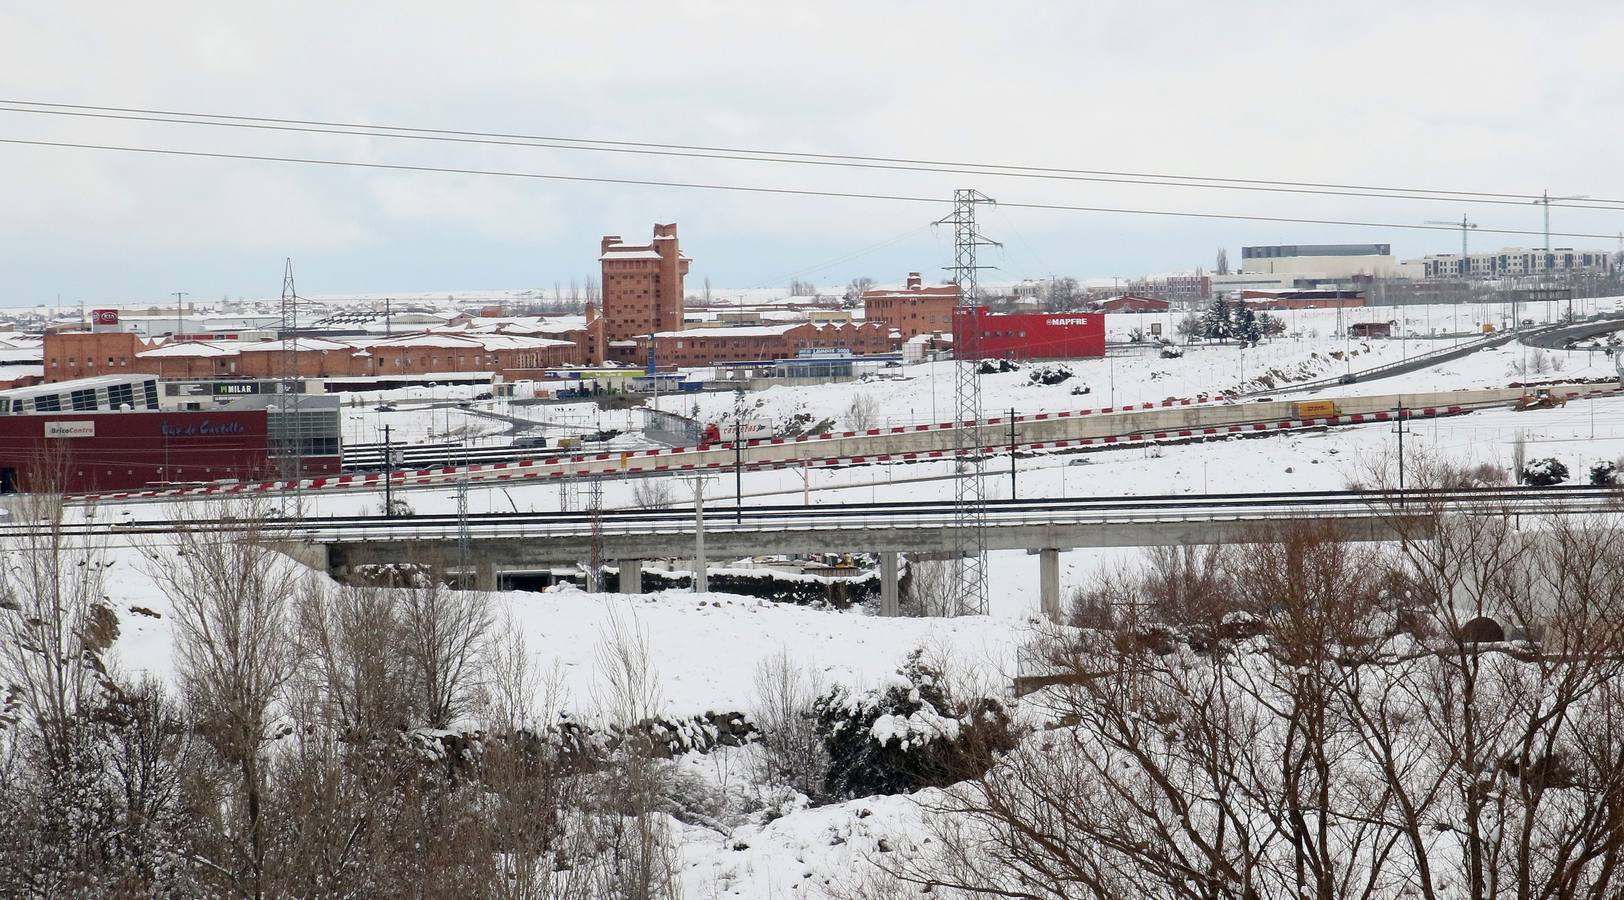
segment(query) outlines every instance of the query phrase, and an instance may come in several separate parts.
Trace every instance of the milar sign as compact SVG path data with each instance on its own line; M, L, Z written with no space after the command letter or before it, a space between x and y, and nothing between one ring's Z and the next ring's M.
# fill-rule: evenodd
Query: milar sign
M48 439L65 438L76 438L95 437L95 421L52 421L44 423L44 437Z

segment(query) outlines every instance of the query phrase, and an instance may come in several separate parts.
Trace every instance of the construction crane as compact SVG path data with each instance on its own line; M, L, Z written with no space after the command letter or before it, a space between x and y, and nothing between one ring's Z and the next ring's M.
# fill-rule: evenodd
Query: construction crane
M1541 268L1541 276L1548 275L1554 267L1554 254L1551 247L1550 238L1550 206L1554 202L1589 199L1589 195L1571 195L1555 197L1551 197L1547 190L1542 192L1541 197L1531 202L1543 206L1543 217L1544 245L1542 249ZM1568 301L1567 317L1570 322L1573 318L1572 299L1571 294Z
M1432 225L1457 227L1461 229L1461 264L1460 273L1463 278L1468 276L1469 272L1468 239L1469 230L1477 228L1479 224L1470 222L1464 213L1460 221L1428 220L1423 224Z
M1469 230L1477 228L1479 224L1470 222L1464 213L1459 222L1439 220L1428 220L1424 224L1435 225L1455 226L1461 228L1461 252L1459 272L1462 279L1466 281L1470 276L1470 261L1468 251L1468 240ZM1460 334L1458 321L1460 301L1457 301L1454 305L1453 323L1451 327L1455 335L1455 340L1459 339Z

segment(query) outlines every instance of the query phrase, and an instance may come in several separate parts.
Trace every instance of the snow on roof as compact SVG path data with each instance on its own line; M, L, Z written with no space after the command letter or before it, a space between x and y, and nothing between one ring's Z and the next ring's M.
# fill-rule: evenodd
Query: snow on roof
M136 353L137 358L197 358L233 355L239 352L243 347L237 342L181 341L176 341Z
M300 337L290 341L270 340L241 345L238 352L277 352L288 349L298 352L325 351L347 351L355 349L349 344L318 338Z
M599 256L599 260L616 259L648 259L657 260L663 258L661 254L651 249L639 249L612 247Z
M655 337L702 338L720 338L773 337L782 335L792 329L799 327L805 323L794 323L781 325L704 327L678 331L658 332Z

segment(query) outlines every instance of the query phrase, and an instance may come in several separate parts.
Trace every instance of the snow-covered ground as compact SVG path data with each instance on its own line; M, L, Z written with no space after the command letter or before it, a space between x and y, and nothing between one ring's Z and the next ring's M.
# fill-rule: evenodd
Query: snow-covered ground
M784 648L832 682L865 687L884 683L913 648L924 647L991 681L1006 679L1037 610L1038 559L1019 552L997 552L990 557L991 615L950 620L882 619L863 611L799 607L719 593L591 594L567 588L541 593L505 592L495 596L500 617L524 636L538 670L557 673L565 704L587 708L595 685L593 648L612 615L635 621L646 634L669 714L749 709L756 662ZM1342 488L1397 454L1395 426L1384 423L1250 438L1025 454L1015 460L1017 496L1082 497ZM1291 335L1245 352L1234 345L1193 348L1180 360L1145 354L1072 362L1073 379L1051 386L1030 383L1027 369L985 377L984 408L1028 412L1104 407L1226 390L1272 372L1308 379L1406 358L1455 338L1351 341L1336 336L1336 311L1303 312ZM687 896L753 899L820 896L875 852L913 852L921 826L918 809L908 797L879 797L811 809L723 831L683 825L683 877ZM1603 398L1540 411L1495 410L1409 423L1404 451L1510 467L1513 441L1524 439L1529 459L1557 456L1580 481L1591 462L1624 458L1624 398ZM948 362L886 370L886 378L816 387L771 388L742 397L749 416L784 421L799 414L847 428L853 397L871 397L875 426L938 421L952 416L953 372ZM618 427L625 413L598 413L591 404L491 408L492 417L447 406L464 388L439 388L419 395L368 396L346 409L346 441L380 440L377 424L388 421L395 441L437 440L460 430L494 440L511 428L507 415L564 426ZM946 499L954 494L950 463L920 462L831 469L745 472L741 483L747 504ZM1330 389L1327 395L1488 387L1528 379L1613 378L1612 361L1600 354L1534 351L1513 344L1407 375ZM134 547L111 547L115 565L107 582L124 626L116 649L121 667L170 675L168 610ZM468 500L473 512L558 509L564 500L559 484L473 485ZM1066 593L1137 554L1137 550L1073 550L1062 555L1062 590ZM747 748L682 762L714 783L738 777ZM380 498L363 493L310 496L313 515L376 509ZM698 405L700 419L715 420L734 410L736 397L726 392L662 400L663 404ZM450 489L405 491L406 500L420 512L453 512L457 501ZM992 497L1011 496L1008 456L989 461L987 486ZM607 507L632 506L634 482L609 480L603 487ZM1400 311L1415 333L1457 310L1418 308ZM712 504L732 505L733 474L722 472L705 488ZM673 503L688 503L687 487L672 484ZM400 404L395 413L372 410L384 398ZM1546 373L1528 370L1541 357ZM97 517L121 514L104 506Z

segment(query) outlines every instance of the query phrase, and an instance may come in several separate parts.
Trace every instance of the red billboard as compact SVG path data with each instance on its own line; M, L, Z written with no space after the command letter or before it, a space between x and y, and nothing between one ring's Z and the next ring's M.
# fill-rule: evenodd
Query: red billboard
M93 324L98 326L115 325L119 324L119 317L117 309L98 309L92 311L93 320Z
M985 306L957 307L954 312L954 339L955 355L966 359L1054 359L1100 357L1105 355L1104 315L1099 313L1037 313L993 314Z

